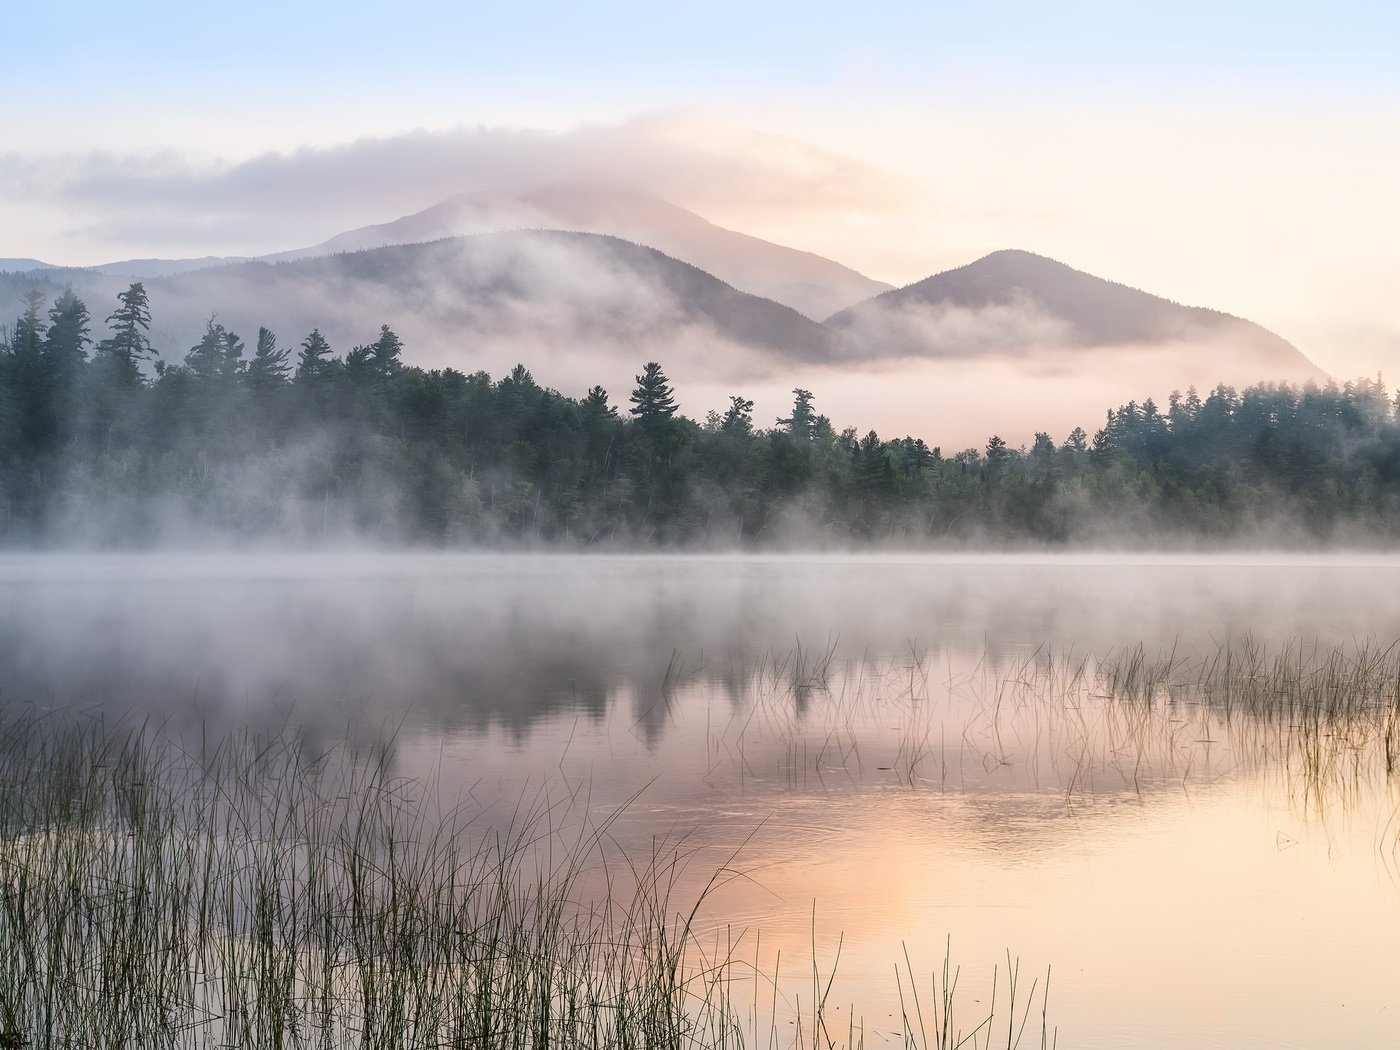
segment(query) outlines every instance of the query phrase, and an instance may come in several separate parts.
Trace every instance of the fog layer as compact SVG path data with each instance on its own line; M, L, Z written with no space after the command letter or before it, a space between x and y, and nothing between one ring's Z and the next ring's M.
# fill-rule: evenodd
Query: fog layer
M409 720L448 727L500 723L523 731L549 716L598 715L618 696L636 695L654 731L664 731L666 692L686 673L741 685L762 659L802 652L810 668L828 659L880 659L944 651L1008 659L1040 649L1102 654L1141 643L1152 653L1204 651L1229 638L1334 644L1374 635L1399 612L1400 562L1388 557L794 557L641 557L541 555L26 555L0 556L0 693L10 702L122 714L138 711L224 721L254 716L315 724L343 722L348 709L381 728Z

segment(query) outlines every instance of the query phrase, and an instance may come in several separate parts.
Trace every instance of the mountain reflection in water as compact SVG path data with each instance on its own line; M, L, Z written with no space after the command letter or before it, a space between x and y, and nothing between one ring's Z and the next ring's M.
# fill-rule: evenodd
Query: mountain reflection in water
M490 814L508 815L527 798L601 825L626 854L645 856L659 838L686 846L681 898L727 866L699 914L701 930L810 991L813 946L819 967L841 960L831 996L862 1011L870 1046L893 1034L899 1005L892 970L907 957L915 974L938 970L950 937L967 988L987 987L991 965L1013 950L1032 974L1054 967L1050 1007L1065 1046L1391 1045L1400 1040L1391 976L1400 960L1396 769L1400 730L1383 686L1399 601L1400 560L1385 558L669 557L342 554L310 556L11 556L0 560L0 695L8 705L160 719L174 726L288 725L312 742L378 749L401 771ZM1366 703L1339 708L1327 697L1365 695Z

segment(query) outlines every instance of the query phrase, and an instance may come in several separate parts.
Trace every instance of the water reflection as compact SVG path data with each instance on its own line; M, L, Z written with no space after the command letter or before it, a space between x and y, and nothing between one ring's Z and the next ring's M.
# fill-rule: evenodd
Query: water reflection
M1036 646L1098 654L1141 642L1153 653L1212 646L1227 635L1340 640L1370 635L1397 618L1399 561L1392 559L1310 561L1132 560L1065 558L723 558L383 555L296 556L12 555L0 557L0 684L6 697L184 711L195 705L206 716L295 705L301 717L346 700L378 710L389 723L407 717L467 731L500 724L520 733L565 712L598 718L613 692L624 687L653 697L637 713L650 733L664 730L666 693L681 674L699 675L734 698L752 666L793 652L886 658L920 650L936 660L945 650L983 655L995 666Z
M861 1004L871 1046L897 1027L893 967L907 949L914 973L936 972L950 934L973 988L1009 946L1034 970L1056 967L1052 1005L1065 1045L1192 1047L1400 1042L1390 975L1400 961L1396 763L1400 756L1395 654L1357 642L1395 620L1397 560L1231 561L1220 559L361 557L295 558L0 558L0 694L8 704L156 714L175 723L292 725L318 749L349 741L488 814L510 815L523 799L561 800L603 825L622 855L648 856L655 840L682 841L693 854L680 888L697 892L721 865L742 873L712 890L700 917L706 933L753 953L757 970L784 974L783 995L796 1001L814 963L830 966L842 935L835 1000Z

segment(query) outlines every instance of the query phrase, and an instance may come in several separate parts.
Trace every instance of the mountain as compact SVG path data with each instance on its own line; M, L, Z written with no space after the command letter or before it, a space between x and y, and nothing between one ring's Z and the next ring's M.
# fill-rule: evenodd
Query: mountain
M51 264L29 258L0 258L0 272L11 273L20 273L41 270L49 270L58 268Z
M549 231L517 231L392 246L277 263L247 261L146 280L152 315L151 341L167 362L178 363L200 336L212 314L251 345L260 325L276 331L282 345L296 345L316 326L339 354L376 338L380 324L390 324L404 340L411 364L499 374L522 361L552 383L584 389L595 382L627 380L648 359L660 360L672 376L741 377L789 366L836 360L845 352L838 335L789 307L736 290L706 272L651 248L603 235ZM87 269L0 276L0 301L16 304L30 287L39 286L50 302L67 282L87 300L95 320L106 316L127 279Z
M248 261L247 257L205 256L200 258L177 259L164 259L154 258L125 260L85 267L95 272L144 280L157 277L164 277L231 263Z
M269 262L468 234L519 229L552 229L607 234L652 247L712 274L740 290L790 306L809 317L817 319L890 288L836 262L721 227L684 208L642 192L564 183L515 196L461 194L394 221L348 231L315 246L263 257Z
M131 259L72 269L146 280L247 261L284 262L393 245L426 242L457 236L520 230L555 230L609 235L653 248L706 271L735 288L786 305L816 320L891 287L831 260L717 226L693 212L643 192L563 183L519 195L458 194L430 207L392 221L346 231L316 245L268 254L257 258L209 256L185 259ZM0 260L0 271L29 271L49 268L49 264L27 259Z
M1215 365L1223 381L1255 381L1272 378L1298 382L1327 377L1293 345L1257 324L1211 309L1187 306L1076 270L1060 262L1024 251L1000 250L972 263L887 292L828 317L827 325L877 356L956 358L989 355L1034 356L1042 360L1061 351L1117 348L1121 351L1159 351L1172 347L1185 361L1194 355L1206 372ZM1248 378L1223 380L1224 373Z
M82 275L87 274L101 274L133 280L147 280L235 262L248 261L247 257L203 256L198 258L176 259L160 259L156 258L132 259L81 267L60 266L33 259L0 259L0 271L13 274L45 272L51 279L59 273Z
M709 273L652 248L596 233L518 230L343 252L275 263L242 262L149 279L153 344L167 363L180 363L213 314L251 346L261 325L275 331L282 346L294 347L316 326L338 354L375 338L382 323L403 337L409 364L502 374L523 362L544 382L576 396L597 383L620 395L646 360L661 361L689 413L699 417L737 393L755 401L757 417L777 418L789 411L793 386L816 390L821 411L835 422L923 436L934 443L980 445L991 432L1015 442L1042 428L1060 437L1077 426L1092 427L1108 407L1151 396L1162 404L1172 389L1328 379L1292 345L1255 324L1216 311L1185 307L1024 252L1002 252L840 311L822 325L787 306L737 290ZM37 286L50 303L68 283L89 303L95 339L130 277L86 269L0 273L0 321L18 316L25 292Z

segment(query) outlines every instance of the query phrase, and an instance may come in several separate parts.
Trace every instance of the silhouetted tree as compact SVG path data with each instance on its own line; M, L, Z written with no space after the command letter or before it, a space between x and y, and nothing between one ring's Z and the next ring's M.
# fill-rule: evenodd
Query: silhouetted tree
M298 356L298 362L295 377L298 381L313 381L325 378L331 372L333 364L331 347L316 327L303 341Z
M249 362L245 374L246 382L255 392L263 392L284 385L290 372L288 362L290 350L277 347L275 334L265 327L259 327L254 356Z
M796 440L810 440L814 437L817 419L813 406L813 392L796 387L793 391L794 397L794 404L791 416L777 420L778 425L784 427Z
M99 357L111 363L120 382L128 386L141 383L140 363L154 354L147 335L150 324L150 313L147 293L142 282L135 282L124 292L118 295L119 307L106 319L112 333L110 337L101 341L97 349Z
M669 381L658 363L653 361L646 364L642 374L636 377L637 385L629 399L633 406L630 411L644 430L654 434L666 429L678 408Z
M588 392L581 405L584 419L588 421L611 419L617 419L617 410L609 404L607 391L599 385L594 385Z
M50 370L69 384L87 358L86 346L90 343L89 314L88 308L69 286L58 297L49 313L49 327L45 347Z
M854 453L857 484L867 498L879 498L889 493L893 489L894 474L886 446L872 429L857 443Z
M730 405L719 423L719 430L727 434L747 435L751 434L753 429L752 411L754 402L735 395L730 397Z
M1004 474L1013 456L1005 441L997 435L993 435L986 444L985 468L988 481L994 483L1000 480Z
M403 345L398 336L386 324L381 326L380 336L371 346L372 363L377 374L386 378L398 374L403 368L401 356Z
M184 362L198 378L206 381L218 377L226 377L236 372L238 360L242 357L243 344L212 317L207 323L205 332L198 343L185 355Z
M28 458L51 444L53 424L49 410L50 392L44 352L47 325L39 316L44 293L32 289L24 296L25 310L15 324L10 342L12 402L21 454Z

